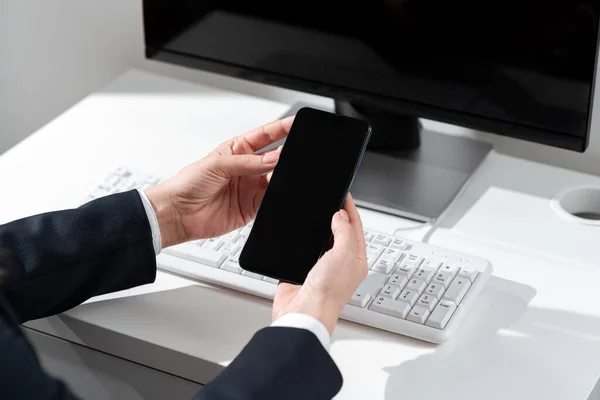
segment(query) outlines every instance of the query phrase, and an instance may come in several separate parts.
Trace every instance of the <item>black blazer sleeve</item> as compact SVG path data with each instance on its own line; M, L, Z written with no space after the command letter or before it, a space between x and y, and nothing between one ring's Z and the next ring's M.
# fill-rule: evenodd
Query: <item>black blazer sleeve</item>
M16 221L0 226L0 268L2 272L0 279L0 399L74 400L75 396L64 383L49 376L42 369L35 353L18 326L21 322L54 314L67 310L96 295L128 288L153 281L156 274L156 264L149 223L138 192L132 191L127 193L106 197L87 204L77 209L44 214Z
M196 396L195 400L308 400L330 399L338 393L342 386L342 377L333 360L313 333L303 329L280 327L270 327L259 330L235 360L212 382L208 385Z
M140 196L136 190L95 200L75 209L43 214L19 220L0 226L0 266L2 273L0 288L14 311L19 322L35 319L60 313L76 306L94 296L153 282L156 275L156 259L153 247L151 230Z

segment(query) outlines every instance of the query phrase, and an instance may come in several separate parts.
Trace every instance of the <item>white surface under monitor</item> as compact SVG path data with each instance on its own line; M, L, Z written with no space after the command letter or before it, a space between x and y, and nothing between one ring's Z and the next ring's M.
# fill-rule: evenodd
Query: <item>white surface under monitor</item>
M345 379L338 399L553 399L586 400L600 376L600 269L597 262L559 257L541 247L523 246L523 239L514 243L504 233L511 225L514 232L524 230L534 235L561 235L560 227L534 224L518 212L532 187L545 188L600 182L598 178L507 157L493 153L431 237L430 243L490 259L495 271L452 342L438 346L346 322L340 322L333 337L331 352ZM225 92L131 70L102 92L89 97L0 158L0 173L4 188L0 210L0 223L41 211L73 206L115 165L128 165L164 176L201 157L224 139L276 118L285 111L288 105ZM229 364L256 330L270 323L270 304L253 297L218 289L160 272L154 284L95 299L63 315L34 322L27 325L47 333L143 363L161 363L161 369L205 383L212 376L207 366ZM366 226L388 233L411 222L366 210L360 210ZM170 355L157 360L122 343L152 344ZM481 197L482 188L508 187L514 194L506 204L498 196ZM206 369L177 369L178 356L200 361ZM423 236L425 230L401 233L416 240ZM554 190L538 191L538 197L549 201ZM480 197L484 203L497 202L489 209L476 207ZM561 236L563 246L577 247L568 238ZM503 222L508 217L513 225Z

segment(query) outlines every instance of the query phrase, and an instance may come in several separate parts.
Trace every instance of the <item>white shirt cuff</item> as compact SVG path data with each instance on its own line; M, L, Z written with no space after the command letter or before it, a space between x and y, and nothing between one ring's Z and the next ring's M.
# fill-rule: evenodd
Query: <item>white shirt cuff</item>
M322 344L326 351L329 351L330 343L330 337L329 333L323 324L313 317L307 315L296 313L288 313L279 318L270 325L273 327L288 327L305 329L313 333Z
M142 190L138 190L150 225L153 242L153 245L156 256L161 252L162 248L162 243L161 238L160 229L156 215L150 201L146 195Z

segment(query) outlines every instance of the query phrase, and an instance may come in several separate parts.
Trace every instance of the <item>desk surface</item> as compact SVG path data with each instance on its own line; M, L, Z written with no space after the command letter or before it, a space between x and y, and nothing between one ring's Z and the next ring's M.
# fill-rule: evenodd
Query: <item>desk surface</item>
M588 398L600 375L600 276L595 249L578 252L573 237L600 241L600 230L582 230L550 215L547 198L567 185L586 183L600 184L598 177L562 170L492 153L441 221L430 238L430 243L488 258L494 266L494 274L453 341L437 346L341 320L333 337L331 353L346 379L338 399L557 399L582 400ZM123 165L166 176L200 157L227 138L277 118L287 110L287 105L135 71L130 71L101 92L90 96L0 158L0 175L4 188L0 211L0 223L30 214L79 205L78 201L115 166ZM29 327L205 383L234 358L255 331L270 323L270 303L253 297L160 272L154 284L94 299L62 315L28 323ZM391 233L397 228L411 226L412 222L361 209L365 226ZM404 232L404 236L419 240L427 232L427 227ZM540 234L548 240L527 242L527 237Z

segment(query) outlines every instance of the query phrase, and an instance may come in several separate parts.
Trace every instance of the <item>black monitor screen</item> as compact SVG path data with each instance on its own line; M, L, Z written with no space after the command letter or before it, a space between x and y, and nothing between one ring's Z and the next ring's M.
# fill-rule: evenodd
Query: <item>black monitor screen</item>
M582 151L587 143L597 49L599 0L505 0L501 1L461 0L358 0L354 1L308 0L298 2L170 0L145 0L146 41L148 53L194 66L194 60L205 62L203 68L352 101L379 105L431 118Z

